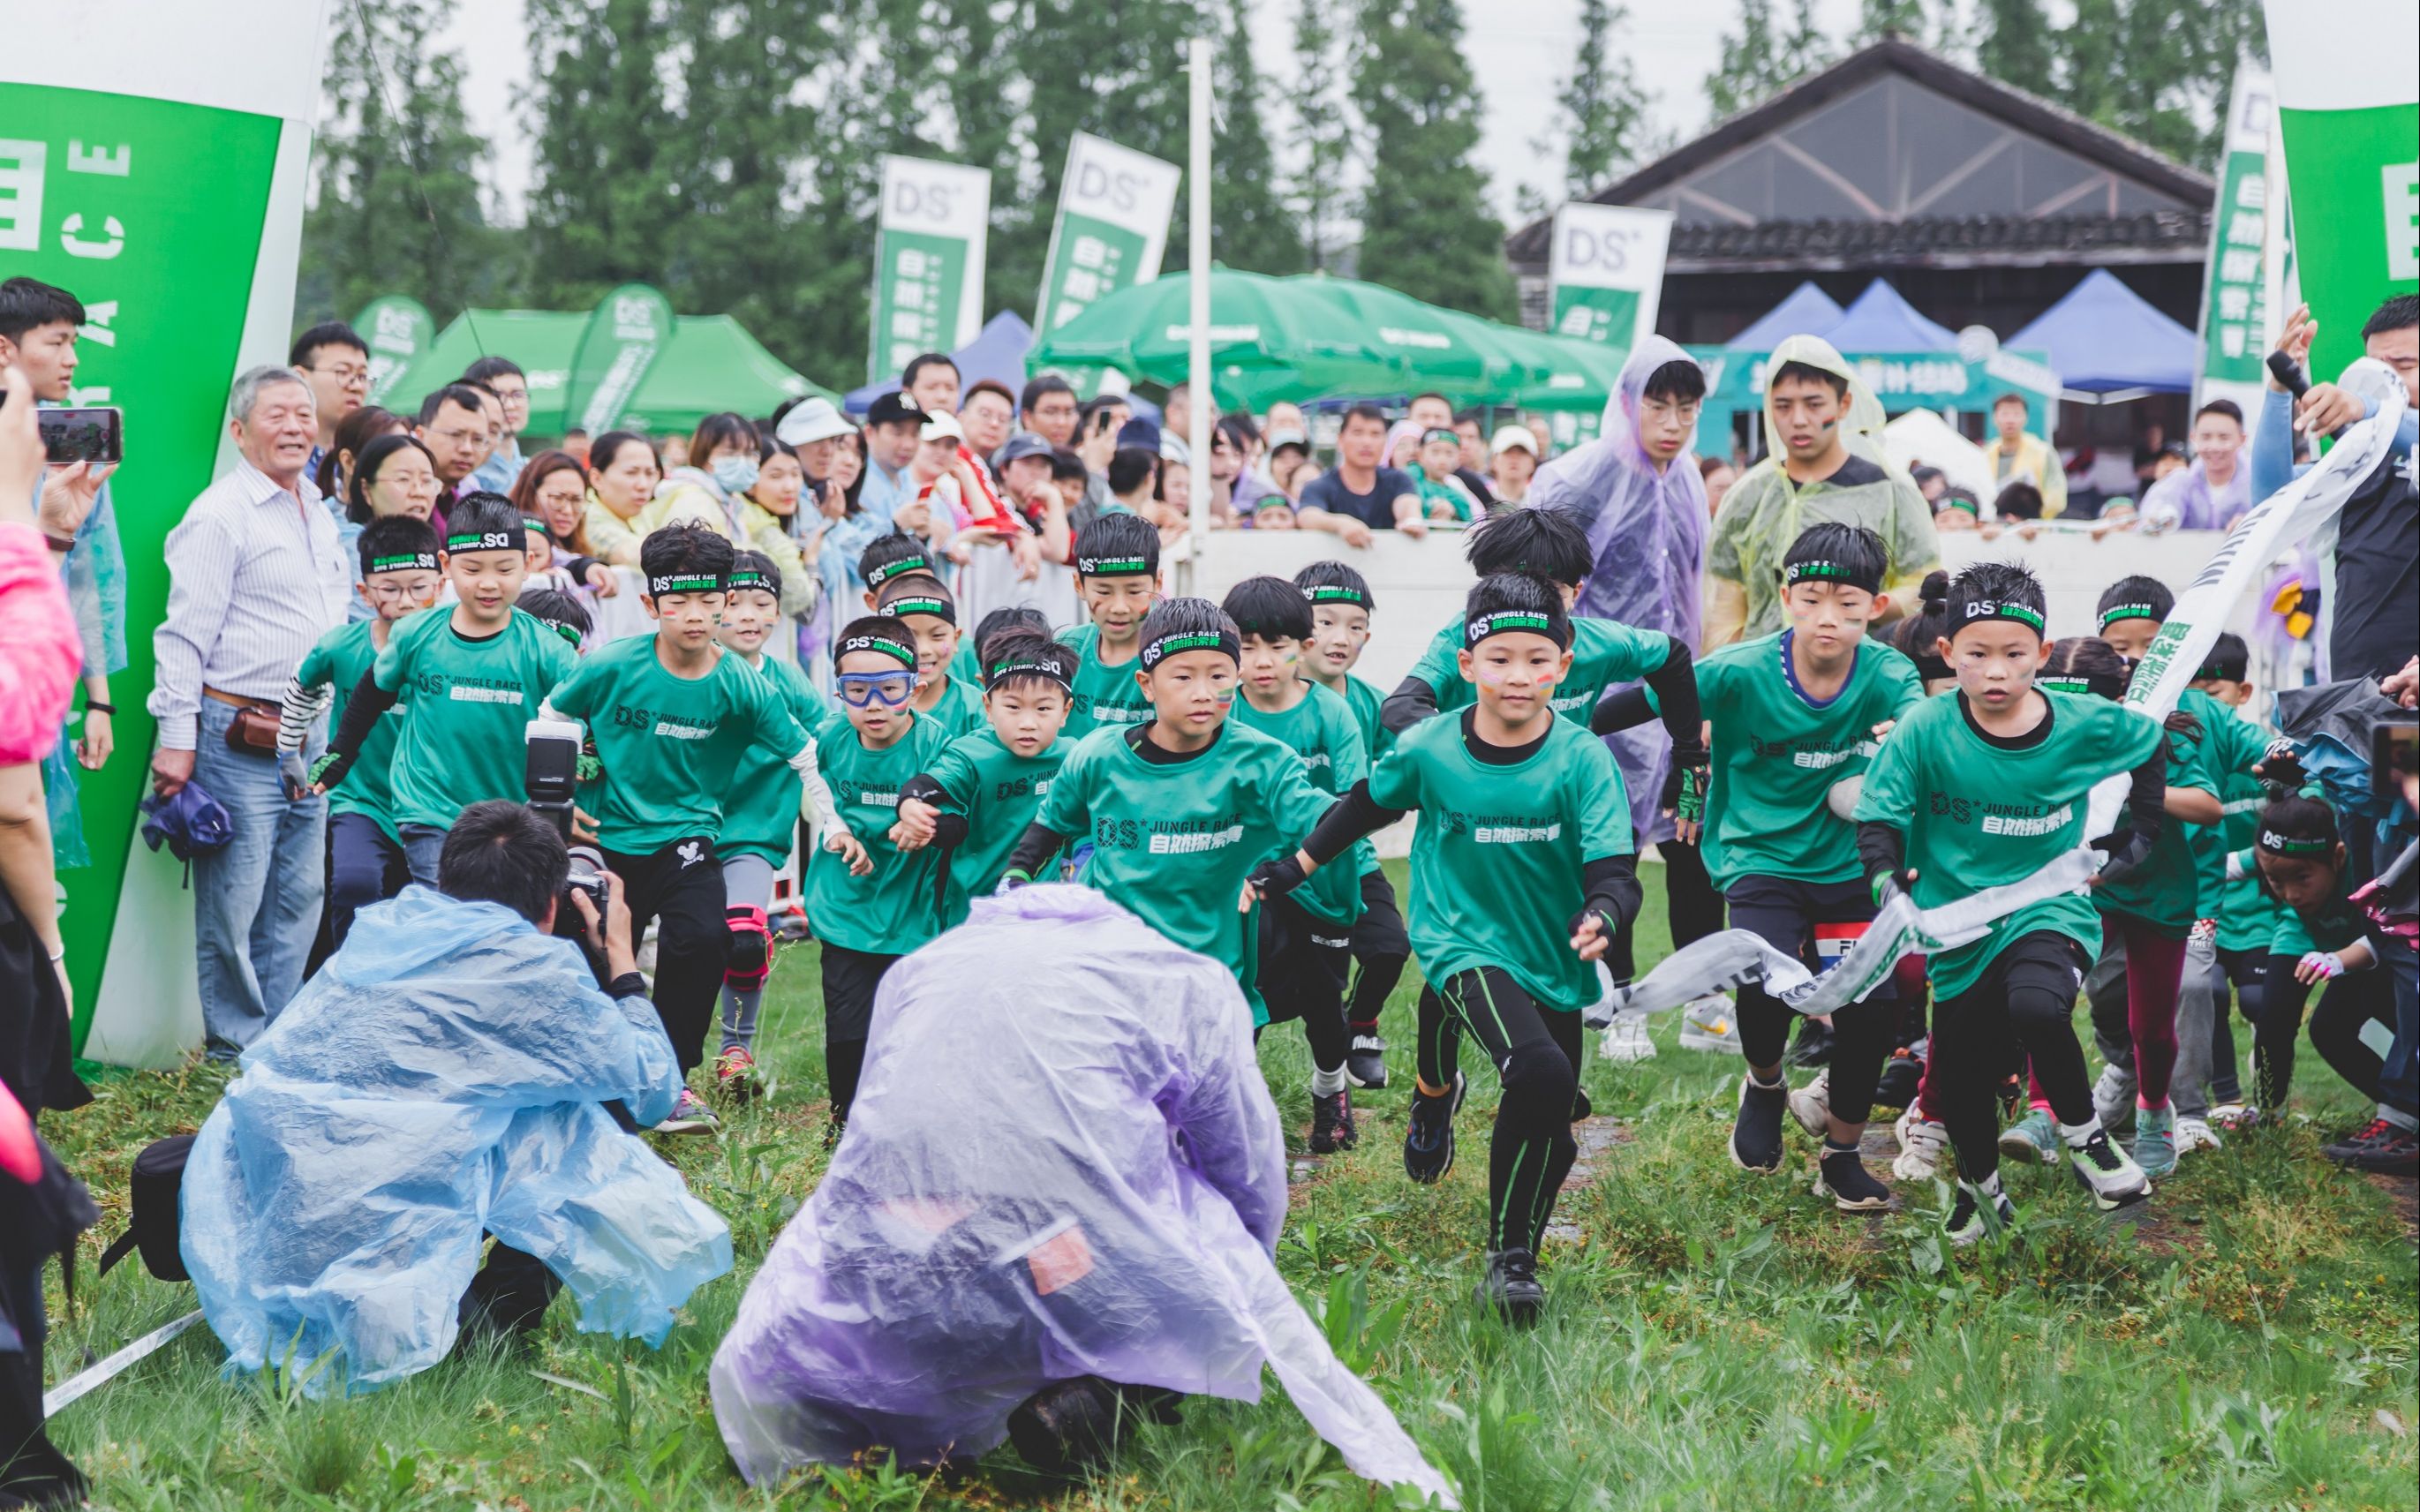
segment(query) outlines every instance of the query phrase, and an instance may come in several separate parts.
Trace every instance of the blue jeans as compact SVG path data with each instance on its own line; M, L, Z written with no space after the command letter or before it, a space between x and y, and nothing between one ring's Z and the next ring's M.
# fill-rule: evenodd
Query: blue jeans
M290 802L285 796L274 758L232 750L225 739L237 711L208 697L201 702L193 779L228 810L234 833L228 845L195 859L193 870L198 979L208 1056L229 1060L251 1043L297 991L318 925L323 898L325 798ZM305 748L305 761L317 758L325 744L315 733Z
M424 825L405 823L397 826L411 882L431 888L437 887L442 849L449 829Z

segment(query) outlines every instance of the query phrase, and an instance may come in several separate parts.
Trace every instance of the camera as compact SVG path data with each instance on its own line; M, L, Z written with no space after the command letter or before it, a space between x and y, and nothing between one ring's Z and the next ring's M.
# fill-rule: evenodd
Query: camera
M607 903L603 856L597 848L572 840L572 820L582 739L579 724L560 719L532 718L525 727L525 791L530 807L551 822L566 841L569 855L569 869L562 897L567 906L576 893L585 893L601 918Z

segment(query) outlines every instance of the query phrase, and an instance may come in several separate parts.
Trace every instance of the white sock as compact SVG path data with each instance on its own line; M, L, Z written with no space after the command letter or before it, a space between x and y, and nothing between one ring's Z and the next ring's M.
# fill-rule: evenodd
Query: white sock
M2413 1115L2380 1103L2377 1109L2377 1116L2391 1125L2408 1132L2420 1131L2420 1120L2415 1120Z
M1311 1089L1314 1097L1331 1097L1344 1090L1346 1084L1346 1073L1344 1068L1341 1066L1331 1070L1314 1069L1311 1078Z
M1750 1070L1748 1076L1750 1084L1761 1089L1783 1089L1788 1086L1786 1072L1777 1071L1772 1080L1768 1082L1759 1078L1754 1072Z
M2091 1136L2102 1131L2102 1121L2097 1115L2079 1125L2058 1124L2059 1132L2065 1143L2071 1148L2080 1148L2090 1140Z

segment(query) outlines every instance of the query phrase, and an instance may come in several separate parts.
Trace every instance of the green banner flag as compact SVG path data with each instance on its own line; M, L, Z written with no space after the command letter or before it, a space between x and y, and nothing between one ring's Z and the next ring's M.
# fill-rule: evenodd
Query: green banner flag
M2270 214L2267 158L2274 116L2273 84L2266 71L2247 62L2238 67L2231 93L2198 330L2197 404L2224 398L2233 401L2249 416L2257 414L2264 378L2263 362L2277 323L2264 302L2264 250Z
M2331 378L2362 352L2360 326L2392 294L2420 292L2420 76L2412 63L2420 54L2420 7L2399 0L2267 0L2268 29L2296 236L2294 250L2302 290L2319 325L2310 367L2314 378Z
M101 771L78 773L78 800L92 864L59 873L78 1052L115 1065L171 1066L201 1040L191 893L181 865L142 847L134 833L155 728L144 706L153 677L153 638L169 593L163 539L220 465L231 378L245 366L283 362L288 343L313 117L318 104L325 0L221 0L209 6L162 6L143 0L83 0L14 8L0 56L0 270L64 286L85 305L73 399L124 409L127 457L109 486L125 561L125 668L111 671L116 750Z
M868 381L898 377L908 361L923 351L954 349L970 342L981 328L990 178L988 171L936 161L885 155L870 330Z
M396 384L417 357L427 350L436 336L436 325L429 312L417 301L406 295L383 295L370 301L354 318L353 327L368 345L370 382L365 403L386 407Z
M1673 217L1668 211L1584 203L1563 205L1555 217L1550 246L1551 332L1628 351L1653 330L1659 309L1661 285Z
M618 427L647 374L672 341L675 316L666 296L648 285L624 284L604 296L591 316L574 353L565 395L565 414L569 424L585 429L593 438Z
M1036 331L1045 333L1069 322L1100 298L1157 277L1182 171L1178 166L1081 131L1073 134L1036 308Z

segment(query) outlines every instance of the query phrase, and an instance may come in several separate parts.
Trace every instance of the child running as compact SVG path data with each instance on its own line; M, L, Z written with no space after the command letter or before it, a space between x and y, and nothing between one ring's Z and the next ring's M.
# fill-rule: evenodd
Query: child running
M1893 1162L1893 1174L1902 1181L1930 1182L1937 1177L1939 1161L1948 1149L1946 1128L1931 1099L1926 1031L1931 989L1924 955L1911 954L1901 959L1893 978L1900 1013L1896 1047L1877 1086L1877 1102L1903 1107L1893 1132L1900 1149ZM1918 610L1899 620L1886 634L1889 644L1912 660L1928 699L1952 691L1959 686L1939 648L1947 636L1948 573L1934 569L1918 585ZM1862 777L1839 791L1862 791ZM1852 795L1846 807L1853 812L1855 799Z
M764 987L772 966L773 945L768 918L775 872L787 863L799 834L802 781L773 747L751 744L733 769L716 849L724 875L724 926L729 942L721 1001L721 1038L715 1064L716 1087L737 1098L754 1096L760 1081L752 1048ZM798 664L765 655L764 646L783 622L779 607L783 581L780 569L765 553L737 551L726 579L726 602L715 635L727 653L766 680L781 708L805 732L818 731L830 710ZM828 807L817 817L818 825L834 825L838 822Z
M1411 861L1410 933L1438 1007L1437 1021L1466 1028L1499 1071L1503 1088L1490 1151L1488 1255L1479 1298L1516 1327L1533 1324L1544 1304L1535 1253L1577 1149L1571 1133L1582 1053L1580 1011L1598 995L1593 964L1638 911L1628 806L1608 749L1578 724L1554 717L1553 693L1572 666L1573 625L1556 586L1530 575L1484 578L1468 596L1458 671L1477 688L1477 700L1457 717L1418 723L1319 824L1295 856L1264 865L1253 880L1263 897L1286 893L1403 812L1419 811ZM1404 1163L1415 1181L1435 1182L1451 1167L1453 1112L1466 1090L1450 1034L1424 1035Z
M2226 866L2226 857L2254 848L2266 789L2252 769L2265 754L2269 733L2248 717L2256 689L2249 679L2249 650L2242 637L2225 631L2216 638L2193 686L2236 713L2235 720L2222 722L2213 745L2213 770L2224 817L2220 829L2196 831L2197 836L2216 836L2216 845L2196 844L2202 863L2203 910L2208 913L2216 898L2211 1053L2211 1122L2220 1128L2247 1127L2257 1121L2257 1109L2243 1098L2228 1005L2230 987L2237 1010L2257 1029L2270 942L2278 922L2279 905L2263 888L2256 872L2235 876Z
M348 702L401 621L434 605L441 582L437 537L427 522L402 514L373 518L356 539L362 573L355 591L373 611L373 618L350 621L322 636L306 654L286 689L281 710L278 754L288 797L299 801L310 795L312 782L302 755L312 724L334 698L334 718L341 726ZM328 925L331 947L342 947L358 909L398 893L411 875L394 819L390 769L400 719L380 719L365 738L360 772L328 800Z
M1343 563L1325 560L1302 568L1294 580L1311 601L1313 629L1301 661L1305 675L1344 700L1362 732L1368 762L1373 765L1394 740L1379 720L1384 695L1352 671L1369 642L1375 599L1364 576ZM1380 1016L1410 957L1409 942L1394 890L1373 851L1360 879L1361 907L1351 935L1354 970L1348 991L1346 1075L1353 1086L1378 1089L1387 1086L1386 1041L1380 1032Z
M891 580L878 592L876 614L899 619L908 626L917 648L919 687L910 705L920 717L936 725L951 739L985 728L983 695L978 687L953 675L954 659L960 649L955 597L936 579L911 576Z
M1061 632L1057 640L1078 651L1079 659L1065 737L1074 743L1104 725L1125 726L1154 719L1155 709L1134 668L1140 645L1140 625L1156 602L1160 547L1157 530L1139 516L1124 512L1103 515L1082 528L1075 548L1078 589L1092 623Z
M1299 1019L1313 1059L1311 1152L1323 1155L1357 1144L1347 1078L1348 1039L1342 1000L1350 967L1350 933L1361 907L1361 875L1377 868L1374 854L1366 843L1357 849L1353 866L1333 869L1310 885L1262 903L1259 921L1259 974L1272 1024ZM1288 579L1266 576L1246 579L1228 593L1223 609L1241 633L1240 698L1231 708L1234 723L1267 734L1297 753L1313 786L1332 797L1351 790L1370 772L1364 733L1343 699L1302 675L1303 647L1312 634L1311 602Z
M2111 851L2106 875L2140 858L2155 840L2166 764L2159 723L2105 701L2036 689L2033 681L2047 654L2042 587L2021 564L1979 562L1953 579L1947 609L1951 632L1938 647L1959 680L1957 692L1913 706L1880 745L1854 811L1861 859L1878 906L1904 890L1927 909L2025 878L2082 842L2086 795L2098 780L2130 771L2136 828L2092 841ZM1951 1243L1969 1246L2013 1216L1997 1174L1996 1088L2022 1048L2042 1085L2074 1173L2104 1211L2144 1199L2149 1189L2138 1166L2114 1145L2094 1112L2082 1053L2070 1022L2082 972L2100 944L2099 916L2079 892L2033 903L1993 922L1984 937L1931 958L1935 995L1928 1071L1958 1162L1960 1181L1946 1226Z

